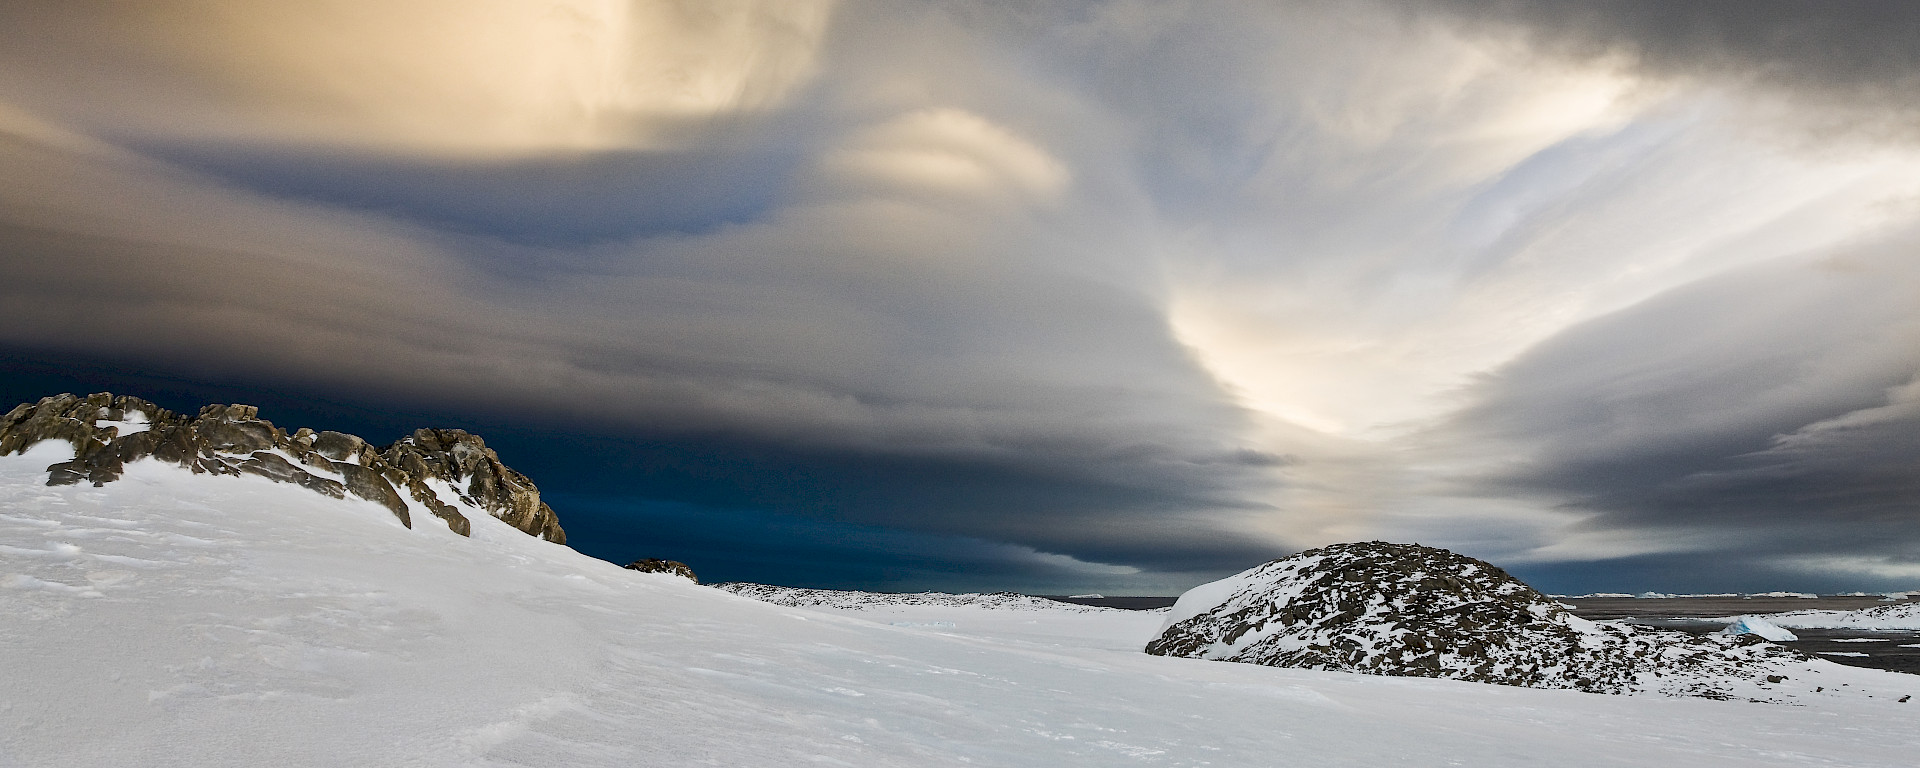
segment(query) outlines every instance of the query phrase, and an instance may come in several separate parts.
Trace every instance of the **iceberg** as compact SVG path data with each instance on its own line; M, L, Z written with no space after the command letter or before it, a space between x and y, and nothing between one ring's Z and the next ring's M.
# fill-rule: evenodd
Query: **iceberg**
M1770 641L1781 642L1799 640L1795 634L1762 618L1754 616L1742 616L1737 618L1720 633L1726 635L1754 635Z

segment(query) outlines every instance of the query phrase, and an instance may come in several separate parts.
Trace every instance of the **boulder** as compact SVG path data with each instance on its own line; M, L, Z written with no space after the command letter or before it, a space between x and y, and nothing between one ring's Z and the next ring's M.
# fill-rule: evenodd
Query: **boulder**
M685 564L677 561L654 559L644 559L630 563L624 567L631 570L650 573L665 573L679 576L692 581L696 584L700 583L693 571Z

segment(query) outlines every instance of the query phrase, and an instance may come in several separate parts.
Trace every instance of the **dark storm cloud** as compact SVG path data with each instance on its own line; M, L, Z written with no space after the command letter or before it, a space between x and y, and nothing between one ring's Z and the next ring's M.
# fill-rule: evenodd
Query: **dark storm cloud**
M1890 101L1910 110L1920 106L1920 6L1904 0L1695 0L1687 2L1656 0L1587 0L1579 3L1547 0L1432 0L1431 5L1481 24L1522 26L1547 50L1583 57L1623 54L1643 69L1669 75L1708 75L1760 82L1823 101L1837 99L1877 108Z
M1537 495L1589 516L1578 528L1588 533L1624 535L1649 551L1685 551L1662 560L1670 571L1690 562L1692 584L1713 583L1715 571L1844 572L1836 557L1897 586L1901 568L1920 568L1920 552L1905 532L1920 520L1920 324L1912 314L1920 295L1920 271L1911 259L1920 238L1910 231L1877 243L1860 244L1817 259L1796 259L1714 277L1568 331L1517 360L1475 388L1479 401L1443 432L1457 445L1477 444L1500 469L1479 481L1477 493Z
M803 155L798 147L776 146L653 152L609 151L558 157L457 161L292 149L279 151L190 145L148 147L149 154L267 194L371 212L432 227L532 246L566 247L648 236L708 233L727 226L749 222L767 213Z

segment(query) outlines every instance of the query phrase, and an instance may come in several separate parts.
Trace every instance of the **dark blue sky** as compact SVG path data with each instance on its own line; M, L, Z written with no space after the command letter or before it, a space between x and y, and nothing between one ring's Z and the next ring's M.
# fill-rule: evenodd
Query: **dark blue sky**
M1178 499L1155 499L1152 491L1109 487L980 463L913 460L882 454L795 450L748 439L538 420L508 412L457 412L425 401L343 392L319 393L303 382L221 381L200 373L117 363L50 351L0 351L0 399L21 403L59 392L133 393L179 412L209 403L241 402L261 407L261 416L290 431L302 426L353 433L382 446L423 426L462 428L483 436L508 464L533 478L568 530L570 547L619 564L647 557L684 560L706 581L752 581L809 587L902 590L1012 590L1054 594L1106 586L1141 589L1135 569L1067 564L1024 547L967 536L964 524L941 524L941 519L991 514L996 508L1046 508L1063 517L1078 506L1093 513L1125 505L1178 504ZM1259 562L1286 552L1253 544L1194 540L1187 547L1142 547L1120 534L1112 545L1081 550L1090 556L1142 563L1164 571L1206 573L1221 560ZM917 510L916 530L885 524L901 509Z
M1307 546L1376 538L1444 546L1496 562L1554 592L1898 589L1920 578L1920 99L1920 7L1908 2L1594 1L933 3L902 0L498 4L342 2L304 9L245 3L9 4L0 15L0 394L19 402L62 391L134 393L180 409L233 400L258 405L277 424L352 431L381 444L421 425L469 428L540 485L582 551L608 559L681 558L706 577L812 586L1166 594Z

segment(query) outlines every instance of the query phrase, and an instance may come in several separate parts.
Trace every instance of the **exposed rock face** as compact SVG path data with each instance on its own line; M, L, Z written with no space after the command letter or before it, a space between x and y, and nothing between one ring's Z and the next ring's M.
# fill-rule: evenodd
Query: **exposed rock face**
M698 579L690 567L681 562L649 558L636 561L624 566L627 569L650 573L668 573L686 578L698 584Z
M416 477L444 480L452 486L462 499L525 532L558 543L564 543L565 536L552 509L540 499L539 491L527 477L503 464L494 451L486 447L482 438L460 430L423 429L381 450L381 455L386 462Z
M1488 563L1433 547L1367 542L1312 549L1188 591L1172 610L1161 634L1145 647L1150 654L1385 675L1450 678L1507 685L1607 693L1654 693L1682 696L1770 698L1773 687L1817 661L1754 637L1703 637L1579 619L1560 604Z
M174 413L139 398L99 393L83 398L64 394L17 406L0 419L0 456L23 452L43 440L61 440L74 447L75 459L48 467L50 486L86 482L99 485L119 479L127 462L149 457L205 473L232 475L247 473L294 484L340 499L348 494L383 505L410 528L413 510L425 509L461 535L469 535L471 522L451 501L485 511L532 535L563 544L566 535L530 480L502 464L478 437L456 430L421 430L385 449L376 449L357 436L301 429L291 434L260 418L256 407L243 405L208 405L193 417ZM457 499L444 499L433 486L443 480Z

